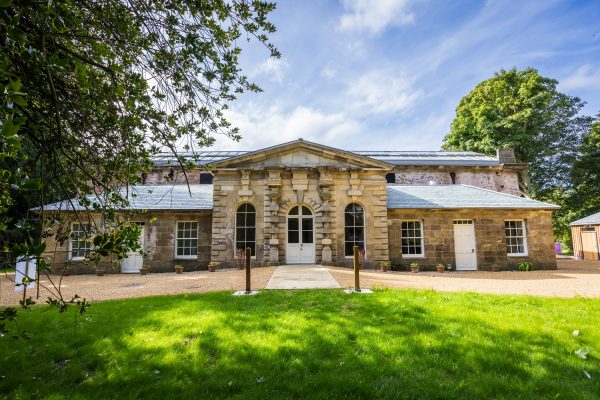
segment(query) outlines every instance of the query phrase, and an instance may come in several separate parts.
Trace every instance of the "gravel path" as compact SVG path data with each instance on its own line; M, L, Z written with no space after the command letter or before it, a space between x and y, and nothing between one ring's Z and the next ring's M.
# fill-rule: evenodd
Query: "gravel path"
M592 261L580 261L569 259L562 259L557 261L559 269L554 271L511 272L452 272L448 273L424 272L415 273L407 272L381 272L370 270L361 271L361 287L366 288L382 287L389 288L409 288L430 289L442 291L470 291L482 293L503 294L524 294L549 297L600 297L600 262ZM343 288L349 288L354 286L353 270L341 268L329 268L330 272Z
M558 259L559 270L553 271L512 272L455 272L449 273L421 272L416 274L408 272L382 272L367 270L361 272L361 287L366 288L382 287L397 288L412 288L431 289L443 291L471 291L483 293L508 294L524 294L553 297L600 297L600 262ZM116 274L99 277L92 275L81 275L64 277L62 284L64 297L68 298L76 293L91 301L186 293L195 293L226 290L233 291L245 289L245 271L228 269L215 272L187 272L180 275L173 273L150 274L145 276L134 274ZM21 292L14 293L12 282L14 274L0 275L0 306L15 305L21 298ZM252 288L257 290L264 289L275 271L275 267L253 268L252 275ZM327 268L343 289L353 286L353 270L344 268ZM48 295L42 288L39 301L43 303ZM35 289L28 291L35 298ZM49 285L44 278L41 284Z
M63 297L70 299L75 293L91 301L161 295L229 290L233 291L245 289L245 270L225 269L210 273L206 271L194 272L186 272L182 274L168 273L160 273L144 275L132 274L111 274L100 277L93 275L78 275L63 277L62 286ZM17 304L22 297L22 292L14 293L12 283L14 273L7 276L3 274L0 277L0 306L12 305ZM264 289L276 267L261 267L252 270L252 289ZM43 303L48 296L45 290L41 288L39 302ZM36 297L36 289L29 289L27 294ZM42 279L42 285L46 286L50 283L46 279ZM60 276L52 276L53 280L58 280Z

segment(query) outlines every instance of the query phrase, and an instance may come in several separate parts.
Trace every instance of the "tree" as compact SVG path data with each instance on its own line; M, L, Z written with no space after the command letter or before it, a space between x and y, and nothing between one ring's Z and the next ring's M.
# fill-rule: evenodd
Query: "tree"
M557 91L557 81L540 75L535 69L530 68L520 71L515 68L495 73L493 77L478 84L469 94L462 98L456 110L456 115L451 125L450 133L445 136L443 148L455 150L470 150L492 155L501 147L514 147L517 161L529 164L531 188L523 188L536 196L541 196L544 192L568 183L569 173L575 159L582 134L588 129L592 119L578 115L585 103L576 97L572 97Z
M43 221L26 211L32 206L77 196L81 198L101 192L93 201L86 203L87 211L101 214L104 221L120 222L113 232L96 231L95 254L122 257L130 246L135 227L125 224L114 208L127 208L126 196L119 189L138 182L140 173L149 170L153 153L169 149L176 154L181 148L193 152L214 142L214 136L220 133L239 140L239 131L227 121L224 112L240 92L261 90L243 75L239 67L240 43L253 38L264 45L272 57L280 57L267 36L276 30L266 17L275 7L275 3L253 0L0 0L0 30L3 45L0 49L0 73L2 120L0 140L0 238L4 245L3 254L12 262L16 256L39 256L43 250L43 235L50 223L61 224L61 215L54 215ZM183 172L198 159L186 160L179 157Z
M570 197L569 201L569 205L578 210L577 219L600 211L600 112L596 117L596 121L591 126L588 132L583 136L576 161L574 163L571 174L571 180L573 188L573 193Z

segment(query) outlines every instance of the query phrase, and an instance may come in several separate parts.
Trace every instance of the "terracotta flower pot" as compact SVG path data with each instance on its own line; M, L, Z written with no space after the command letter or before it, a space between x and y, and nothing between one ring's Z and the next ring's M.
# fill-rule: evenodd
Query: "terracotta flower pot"
M148 272L148 268L140 268L140 271L139 271L141 275L146 275Z
M104 274L104 269L100 268L96 268L96 275L99 276L103 276Z
M380 266L381 272L388 272L389 268L389 262L381 262Z
M217 268L216 264L209 263L208 266L208 271L211 272L215 272L216 270L216 266Z
M491 272L499 272L500 270L499 266L495 265L492 265L491 268Z
M416 273L418 273L420 268L421 267L416 266L418 267L409 267L411 268L411 272Z
M182 274L183 272L183 268L184 270L183 266L176 266L175 268L175 272L178 274Z
M445 267L443 266L436 266L436 269L438 273L443 273L445 269Z

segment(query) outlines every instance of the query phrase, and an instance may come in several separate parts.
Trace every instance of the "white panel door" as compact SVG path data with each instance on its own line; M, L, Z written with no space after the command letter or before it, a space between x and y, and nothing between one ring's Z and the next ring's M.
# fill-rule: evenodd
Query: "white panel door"
M314 221L312 213L306 206L295 206L290 211L288 218L286 254L286 264L315 264L314 226Z
M136 252L128 252L127 257L123 259L121 266L121 273L139 273L140 269L143 264L143 256ZM141 228L140 239L140 244L143 248L144 242L144 227L142 224Z
M459 271L477 270L477 261L476 246L475 233L473 221L469 220L460 220L458 221L454 221L454 234L455 248L456 270Z

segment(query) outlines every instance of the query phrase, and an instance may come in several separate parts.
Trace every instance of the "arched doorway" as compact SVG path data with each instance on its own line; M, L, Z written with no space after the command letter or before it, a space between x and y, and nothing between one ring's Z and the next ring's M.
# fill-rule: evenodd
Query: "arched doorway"
M293 206L287 217L287 233L286 260L287 264L315 264L314 228L314 218L313 214L307 206Z

